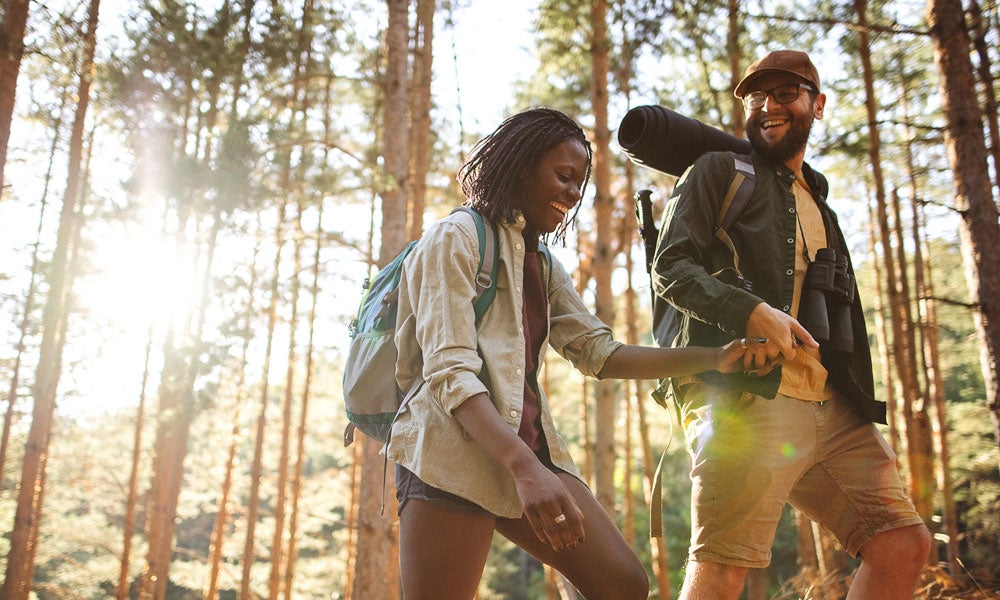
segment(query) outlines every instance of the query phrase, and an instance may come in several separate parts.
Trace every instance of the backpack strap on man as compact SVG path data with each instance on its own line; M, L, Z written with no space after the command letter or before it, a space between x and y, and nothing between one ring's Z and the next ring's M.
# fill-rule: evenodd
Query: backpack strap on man
M744 211L752 195L755 184L755 172L753 164L748 156L734 153L729 153L733 159L736 173L728 188L717 217L715 235L725 245L729 248L733 255L734 267L738 275L742 278L739 267L739 256L734 244L728 232Z

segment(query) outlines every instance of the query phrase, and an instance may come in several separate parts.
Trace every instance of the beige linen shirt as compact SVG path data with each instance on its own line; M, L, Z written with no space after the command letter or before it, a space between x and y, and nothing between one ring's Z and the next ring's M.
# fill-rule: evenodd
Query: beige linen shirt
M523 512L511 474L466 433L452 413L463 401L479 393L487 391L496 409L515 433L519 428L523 403L525 344L522 321L524 244L525 218L518 211L513 222L498 224L499 268L496 295L477 329L472 304L475 295L474 277L478 269L479 253L476 229L472 216L459 211L432 225L406 260L400 285L396 342L400 352L395 378L403 391L420 377L425 383L398 416L386 449L388 457L418 475L425 483L470 500L499 516L518 519ZM556 259L549 264L542 260L543 276L547 281L549 331L545 341L584 374L596 377L609 355L622 345L613 339L611 330L585 307L568 273ZM555 429L547 399L539 389L542 428L554 465L580 478L565 443Z

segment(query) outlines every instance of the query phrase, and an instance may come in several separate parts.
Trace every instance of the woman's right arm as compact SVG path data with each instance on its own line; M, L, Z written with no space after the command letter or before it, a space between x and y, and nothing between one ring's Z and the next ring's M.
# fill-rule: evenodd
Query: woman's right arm
M571 495L557 476L541 463L532 451L502 418L486 394L482 393L468 398L457 407L453 414L468 434L494 458L509 471L515 482L518 496L522 504L524 513L539 540L550 545L556 550L572 548L584 540L584 531L581 512ZM557 524L554 519L560 515L565 515L565 521Z

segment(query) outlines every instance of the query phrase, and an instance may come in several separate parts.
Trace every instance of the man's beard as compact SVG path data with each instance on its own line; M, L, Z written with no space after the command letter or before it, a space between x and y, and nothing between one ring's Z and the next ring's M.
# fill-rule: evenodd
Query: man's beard
M785 135L778 141L770 143L763 137L760 122L765 119L763 113L759 113L747 122L746 132L752 147L759 153L773 162L784 163L795 156L805 148L814 120L813 115L808 115L801 119L791 119L789 128Z

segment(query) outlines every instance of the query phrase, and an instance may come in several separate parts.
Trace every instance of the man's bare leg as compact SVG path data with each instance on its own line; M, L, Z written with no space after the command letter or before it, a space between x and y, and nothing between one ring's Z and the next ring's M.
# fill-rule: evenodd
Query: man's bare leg
M746 568L718 563L689 561L687 567L684 581L679 600L736 600L740 596L748 569Z
M931 541L929 531L922 525L913 525L880 533L863 545L860 550L862 561L847 596L848 600L912 600L920 573L927 561Z

